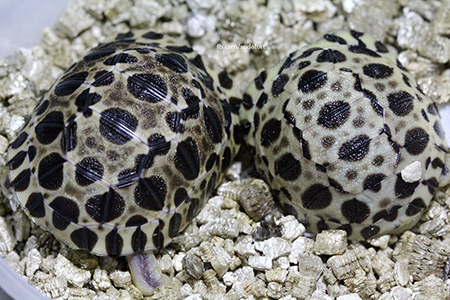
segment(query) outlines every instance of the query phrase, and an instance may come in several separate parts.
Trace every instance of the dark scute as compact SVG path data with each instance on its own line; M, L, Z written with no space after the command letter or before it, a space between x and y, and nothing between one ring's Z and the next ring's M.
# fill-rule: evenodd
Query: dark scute
M176 167L183 175L186 180L193 180L197 178L200 170L200 155L195 141L190 137L185 140L181 141L177 146L177 150L174 158L174 162Z
M439 157L436 157L431 163L431 164L434 169L439 168L443 169L447 166L446 165Z
M350 30L350 34L356 39L359 40L360 37L364 35L364 33L353 30Z
M63 168L66 161L59 153L53 152L42 159L39 164L38 173L38 177L39 185L44 188L51 190L55 190L59 189L62 185L63 181Z
M28 211L31 216L37 218L41 218L45 217L45 212L44 199L43 194L39 193L32 193L28 198L25 207Z
M135 231L132 235L131 242L133 251L136 252L142 252L145 250L145 246L147 243L147 235L142 231L140 226L138 227L137 227Z
M299 80L298 87L298 89L305 93L311 93L325 85L327 81L327 73L325 72L320 71L316 70L308 70L303 74Z
M167 191L167 186L163 178L159 176L152 176L148 178L140 178L138 184L135 189L134 194L135 202L141 207L148 210L156 211L160 211L164 208Z
M369 99L371 103L373 109L378 115L383 116L384 116L384 109L379 103L375 95L371 92L365 89L363 90L362 90L364 97Z
M381 183L385 178L386 180L387 176L383 174L377 173L379 174L374 174L368 175L365 179L363 183L363 186L364 190L371 190L371 191L376 193L380 191L381 189Z
M264 92L263 91L260 95L260 96L257 101L256 106L259 108L263 108L266 103L267 103L268 99L268 95Z
M174 213L174 214L170 220L169 224L169 228L168 233L169 237L172 238L178 235L180 229L182 218L182 216L178 213Z
M122 145L131 140L133 136L138 124L138 120L134 115L127 111L119 108L112 108L105 110L101 113L100 122L100 132L102 136L110 142L118 145Z
M231 89L233 85L233 81L232 80L228 75L227 71L223 70L218 75L219 80L220 84L220 86L226 89Z
M289 80L289 76L288 75L283 73L283 74L278 75L276 79L273 82L272 89L271 87L271 92L274 97L278 97L284 90L285 85L287 84Z
M315 48L311 48L304 51L298 58L304 58L308 57L316 51L322 50L322 48L317 47Z
M46 111L49 106L50 103L49 100L45 99L47 100L45 100L41 102L40 103L36 108L35 115L38 116L42 114Z
M78 248L88 250L90 253L95 246L98 240L98 238L97 234L90 230L86 227L82 227L81 229L76 230L71 233L70 237L73 242Z
M94 86L106 86L111 84L114 80L114 73L111 71L109 71L101 70L94 75L94 82L91 84Z
M223 133L222 131L223 125L221 120L215 111L211 108L205 105L204 108L204 118L207 132L209 137L213 143L218 143L222 142L223 137Z
M43 120L38 123L35 129L36 137L38 141L42 144L47 145L52 143L57 138L60 133L64 128L64 117L62 111L54 111L49 113L45 116Z
M31 170L29 169L25 169L17 175L15 179L11 182L11 185L14 189L14 191L19 192L26 190L28 188L30 181L31 174Z
M28 150L27 154L28 152L29 161L31 162L33 161L35 157L37 152L37 148L35 146L31 145L32 146L29 146Z
M27 152L25 151L20 151L12 158L7 162L7 166L8 165L10 170L14 170L21 166L27 156Z
M327 171L326 166L316 163L315 166L317 171L324 173L328 172Z
M79 94L75 101L75 105L77 106L77 110L80 112L84 112L88 110L90 106L95 104L99 102L101 99L101 95L97 93L89 93L89 89L85 89L82 93Z
M109 66L114 65L120 63L130 64L138 62L138 60L135 56L125 53L120 53L118 54L113 56L109 58L104 61L104 64Z
M364 228L361 230L361 234L364 239L367 239L376 235L380 232L380 227L379 227L375 225L369 225L369 226Z
M382 57L377 53L367 48L359 45L350 45L348 50L354 53L361 54L365 54L374 57Z
M190 53L194 51L192 47L186 46L173 46L169 45L165 47L167 48L166 49L180 53Z
M191 198L190 200L190 204L186 217L186 222L189 224L198 212L199 208L199 200L196 198Z
M370 142L370 138L366 135L360 135L353 138L349 141L343 144L339 150L339 158L346 161L357 161L363 159L369 151Z
M395 206L394 206L388 210L383 210L377 213L373 216L372 221L374 223L381 219L391 222L396 220L398 216L398 210L403 206L397 205Z
M301 166L300 161L295 158L291 153L286 153L281 157L277 160L275 162L275 175L277 175L287 181L292 181L298 179L301 173Z
M321 219L320 220L317 224L317 228L319 232L326 230L330 229L329 228L328 224L324 221L326 220Z
M362 90L361 80L359 76L360 75L356 73L352 73L352 75L355 79L354 88L356 91L362 91L363 89Z
M424 210L427 206L423 200L422 198L415 198L415 199L411 201L408 205L405 213L407 216L411 216L415 215L419 213Z
M176 133L180 133L182 132L184 127L181 121L183 119L184 115L184 113L176 112L168 112L165 119L169 127L172 131Z
M341 207L341 211L344 217L351 223L361 223L366 219L367 219L370 214L370 209L367 204L363 202L356 199L352 199L344 202Z
M152 241L156 248L163 248L164 246L164 236L163 231L162 233L165 224L164 221L160 220L158 225L155 229L152 236Z
M12 149L16 149L23 145L23 144L26 140L28 136L29 135L25 132L22 132L10 145L10 146Z
M308 160L311 160L311 156L309 147L309 143L302 137L301 141L302 145L302 149L303 157ZM295 131L294 132L295 134Z
M71 222L78 223L78 220L80 212L78 206L74 201L70 199L65 197L59 196L52 201L49 206L53 209L52 220L54 227L62 231L68 227Z
M425 130L419 127L417 127L407 131L405 135L405 144L404 146L410 155L418 155L424 152L430 140L430 136L429 135Z
M404 71L408 71L401 63L397 58L396 62L397 66L398 67L402 70Z
M341 184L340 184L335 180L329 177L328 176L328 181L330 185L330 187L332 187L338 191L342 193L347 193L349 192L345 191Z
M425 185L427 185L429 193L433 196L436 190L439 186L439 182L435 177L431 177L431 178L427 180L422 182Z
M85 81L89 73L87 72L81 72L72 75L63 79L56 86L54 90L55 95L58 96L65 96L70 95L78 89Z
M429 119L427 114L423 108L421 111L421 113L424 119L428 122L429 122Z
M141 36L148 39L150 39L154 40L163 38L163 34L158 33L151 31L150 31L146 33Z
M96 195L90 198L86 202L85 207L86 211L92 219L99 223L104 223L109 222L121 216L125 209L125 202L122 196L110 188L108 191L101 195Z
M98 181L102 180L104 169L103 165L96 159L92 157L86 157L75 165L76 172L75 174L75 178L78 184L82 186L86 186Z
M321 184L314 184L307 189L301 196L302 202L302 206L306 209L316 210L323 209L327 207L331 204L332 200L332 195L328 187Z
M302 61L300 62L299 62L298 66L298 70L299 70L303 69L307 67L312 63L309 61Z
M149 73L144 73L142 74L135 74L129 77L128 80L127 87L130 93L139 99L147 101L152 103L156 103L165 99L167 95L167 86L164 80L161 76L155 74Z
M163 155L167 154L170 149L171 142L170 141L166 141L165 137L160 134L157 133L152 135L147 139L147 142L151 152L156 155ZM145 164L145 168L149 168L149 166Z
M383 53L387 53L389 52L387 48L382 42L378 41L376 41L375 44L375 46L377 50L377 52Z
M186 61L184 57L176 53L162 54L157 53L156 56L157 61L174 72L179 73L186 73L188 70Z
M262 146L265 147L271 146L279 137L281 132L281 121L273 118L269 120L268 120L264 125L261 132L261 139L260 141Z
M286 59L280 68L278 72L278 75L282 73L284 70L285 69L290 67L294 64L295 60L292 59L292 57L295 52L291 53L290 54Z
M347 42L342 38L336 35L332 34L326 34L325 33L324 38L327 40L331 42L335 42L341 44L347 44Z
M405 182L402 177L400 172L398 175L397 173L397 179L395 185L395 193L397 197L403 199L412 196L420 182L421 181L409 182Z
M221 161L221 171L224 172L226 171L229 166L231 162L231 151L229 147L226 147L223 154Z
M254 79L255 85L257 90L261 90L264 89L264 85L265 81L267 78L267 73L264 69L259 75L259 76Z
M123 239L118 232L118 230L116 226L112 231L107 234L105 238L105 243L106 251L108 255L120 255L122 251L123 247Z
M238 115L239 113L240 108L242 103L242 99L235 97L230 97L229 99L231 111L234 114Z
M216 162L218 157L216 153L212 153L208 158L206 164L205 169L206 167L206 171L210 171L212 169Z
M444 129L443 129L440 121L438 120L436 120L433 126L433 128L438 136L442 139L445 139L445 134Z
M184 187L179 187L175 193L174 198L174 202L177 207L179 206L186 201L190 200L189 199L189 196L185 188Z
M341 101L333 101L335 102L330 102L324 105L320 110L317 122L324 127L332 129L338 128L346 122L350 114L350 106L347 102Z
M438 113L436 106L435 107L434 103L430 104L429 104L427 108L427 112L433 115L437 115Z
M108 56L114 53L115 53L115 49L107 48L103 49L93 49L93 51L88 54L83 58L85 62L88 62L100 59L101 58Z
M131 227L140 226L145 224L149 221L146 218L140 215L135 215L131 217L127 220L127 221L125 225L127 227Z
M69 152L75 149L77 144L77 124L75 121L71 121L64 129L63 134L63 136L61 140L61 148L64 154L65 153Z
M402 74L402 78L405 84L409 87L411 87L410 81L409 81L408 77L404 74ZM420 101L420 98L419 99Z
M330 62L336 64L334 63L344 62L347 60L345 55L341 52L333 49L325 49L319 54L317 58L317 62L323 63L326 62Z
M407 92L403 91L399 91L401 92L392 93L387 96L387 97L389 104L389 108L398 116L405 116L410 112L412 111L413 107L413 96Z
M373 63L369 64L363 66L363 72L365 75L375 79L383 79L389 77L393 74L393 68L383 64Z

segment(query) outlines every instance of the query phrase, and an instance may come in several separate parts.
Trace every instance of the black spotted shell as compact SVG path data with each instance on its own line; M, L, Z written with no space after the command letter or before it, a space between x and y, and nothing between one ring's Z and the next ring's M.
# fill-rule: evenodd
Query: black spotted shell
M232 115L229 99L236 96L232 81L225 71L219 71L190 48L155 32L131 33L118 35L116 40L101 44L66 71L40 101L29 120L8 149L8 187L35 222L72 247L86 249L97 255L124 255L163 247L186 226L204 205L207 198L216 187L238 149L233 136L237 115Z
M292 53L282 62L268 71L263 71L254 81L244 95L244 104L241 110L242 120L247 119L252 126L246 141L255 148L257 166L270 185L277 199L287 212L293 213L315 233L325 229L345 229L350 238L359 239L407 229L416 223L430 202L441 179L448 169L445 163L445 155L448 150L436 106L421 90L412 76L382 43L365 34L354 31L342 31L335 34L326 34L319 42Z

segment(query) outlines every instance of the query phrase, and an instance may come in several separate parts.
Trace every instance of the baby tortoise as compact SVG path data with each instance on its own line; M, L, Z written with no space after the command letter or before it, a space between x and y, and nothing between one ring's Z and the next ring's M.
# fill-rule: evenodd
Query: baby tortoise
M101 44L66 71L39 103L31 117L9 148L8 157L9 170L3 183L12 202L18 200L32 219L71 247L87 250L97 255L127 255L135 284L146 294L170 280L158 270L152 251L165 247L200 211L208 197L220 182L225 171L237 152L243 135L256 152L256 165L269 184L282 207L306 223L313 232L329 228L344 228L351 238L367 238L390 232L400 232L415 224L429 203L438 184L447 183L446 143L436 107L420 90L413 79L383 44L362 33L342 31L336 34L328 34L316 44L292 53L283 63L257 77L241 99L228 74L206 62L190 48L155 32L121 34L114 41Z
M119 34L115 40L101 44L69 68L56 82L40 101L31 116L9 148L8 155L9 170L5 182L7 193L21 204L32 220L45 229L53 233L56 238L75 249L85 249L96 255L127 255L135 284L146 294L151 294L154 288L168 281L168 277L160 272L152 251L164 247L187 226L204 205L209 196L221 181L222 177L238 150L238 145L234 139L234 124L238 122L238 114L231 114L230 98L238 96L226 71L219 71L189 47L181 45L175 40L154 32Z
M356 239L369 238L388 233L399 233L413 226L419 219L431 200L437 187L448 183L448 149L437 108L430 98L424 94L411 75L382 43L365 34L351 30L326 35L316 43L290 54L285 60L268 71L262 71L252 83L244 95L241 110L241 120L249 120L251 128L246 140L255 150L257 167L272 189L274 196L286 211L295 215L315 233L325 229L342 229L347 231L349 238Z

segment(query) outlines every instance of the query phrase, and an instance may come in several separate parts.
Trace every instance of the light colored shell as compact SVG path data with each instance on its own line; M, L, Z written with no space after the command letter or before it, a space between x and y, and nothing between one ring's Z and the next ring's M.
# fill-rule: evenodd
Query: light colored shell
M275 197L288 213L294 214L314 232L338 228L346 230L350 238L367 238L387 233L403 231L416 223L430 202L442 176L448 172L445 160L447 145L436 106L420 89L412 76L383 44L367 35L354 31L342 31L335 34L327 34L318 42L293 53L284 61L268 71L263 71L254 81L245 94L241 114L243 120L247 119L252 126L247 137L247 142L255 148L257 166L273 190Z
M101 44L67 70L40 101L29 120L10 146L8 154L9 164L8 187L34 221L71 247L86 249L97 255L115 254L122 255L164 247L182 230L203 207L207 198L216 187L238 149L233 136L237 115L232 115L228 97L236 96L232 81L225 71L219 72L189 47L180 45L177 41L154 32L130 33L118 35L116 40Z

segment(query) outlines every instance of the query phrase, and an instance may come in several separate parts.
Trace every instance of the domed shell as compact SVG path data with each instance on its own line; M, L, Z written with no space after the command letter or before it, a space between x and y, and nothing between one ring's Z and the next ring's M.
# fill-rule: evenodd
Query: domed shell
M269 183L277 199L287 211L294 214L314 232L338 228L346 230L350 238L357 239L405 230L416 223L431 200L441 178L448 171L444 157L448 149L436 106L421 90L412 76L389 51L386 46L367 35L356 31L342 31L335 34L326 34L321 40L314 44L292 53L281 63L268 71L263 71L254 81L244 95L244 105L241 109L242 119L248 119L252 127L246 141L255 148L257 167Z
M86 249L97 255L124 255L163 247L186 226L204 205L207 198L216 187L237 151L237 145L232 138L237 115L232 115L228 97L237 96L231 79L224 70L220 72L189 47L181 45L176 41L155 32L129 33L118 35L116 40L101 44L67 70L40 101L29 120L8 149L8 187L32 219L71 247Z

